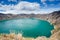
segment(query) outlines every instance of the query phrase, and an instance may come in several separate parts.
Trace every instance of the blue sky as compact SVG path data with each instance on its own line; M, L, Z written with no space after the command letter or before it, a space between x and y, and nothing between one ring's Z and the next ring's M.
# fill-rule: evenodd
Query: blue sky
M11 13L15 14L26 13L37 13L35 14L40 13L41 14L46 13L50 13L51 12L60 10L60 0L0 0L0 12L3 13Z

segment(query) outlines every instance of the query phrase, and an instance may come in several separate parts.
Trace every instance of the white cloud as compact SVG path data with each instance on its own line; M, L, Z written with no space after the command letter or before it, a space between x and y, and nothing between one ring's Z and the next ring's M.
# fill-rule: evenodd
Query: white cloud
M47 5L46 1L52 2L57 0L42 0L41 1L46 8L47 6Z
M41 2L45 5L46 4L46 0L41 0Z
M3 10L7 11L13 9L13 6L11 5L4 5L0 4L0 10Z
M34 13L37 12L37 14L39 10L40 12L40 4L36 3L32 3L24 1L22 1L16 5L11 4L13 5L9 4L10 5L4 5L0 4L0 10L3 10L5 13L10 13L8 12L12 13L16 13L14 14L19 13L28 13L26 12L30 13ZM1 12L3 11L0 11Z
M47 7L47 3L45 2L48 0L41 0L42 4L43 2L44 7Z
M41 2L46 2L48 0L41 0Z
M10 2L17 2L17 0L7 0Z
M40 1L44 3L48 0L43 0L42 0ZM48 1L52 2L53 1L58 1L56 0L49 0Z
M20 2L19 4L15 5L15 9L20 10L33 10L31 11L35 10L39 10L40 8L40 4L36 3L32 3L24 1Z
M37 14L38 13L42 13L40 14L45 13L49 13L50 10L53 10L51 9L49 9L49 12L47 9L43 10L40 8L40 4L38 3L33 3L25 1L20 1L19 3L15 5L13 4L5 5L7 4L3 5L0 3L0 12L3 13L10 13L14 14L27 13L28 14L33 13ZM48 5L46 4L45 4L46 6ZM57 10L60 8L56 9ZM54 8L54 10L55 10L55 9Z

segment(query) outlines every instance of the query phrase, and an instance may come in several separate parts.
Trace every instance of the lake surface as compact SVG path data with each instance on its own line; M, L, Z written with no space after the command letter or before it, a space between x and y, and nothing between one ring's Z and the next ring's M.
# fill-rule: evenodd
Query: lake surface
M17 33L23 33L21 34L25 37L34 37L35 38L39 36L43 36L50 37L51 33L51 29L52 31L54 29L53 24L52 26L49 22L42 20L31 18L25 18L21 19L17 19L11 20L0 21L0 33L10 33L10 30L15 31Z

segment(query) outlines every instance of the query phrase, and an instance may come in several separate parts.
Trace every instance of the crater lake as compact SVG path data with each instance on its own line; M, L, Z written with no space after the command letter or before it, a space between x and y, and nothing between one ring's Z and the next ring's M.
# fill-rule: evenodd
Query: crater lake
M0 21L0 33L8 33L9 35L10 31L14 31L17 35L17 33L22 33L23 37L34 37L35 38L39 36L43 36L50 37L51 36L51 32L54 28L54 26L47 21L34 18L23 18L19 19L9 20L6 20Z

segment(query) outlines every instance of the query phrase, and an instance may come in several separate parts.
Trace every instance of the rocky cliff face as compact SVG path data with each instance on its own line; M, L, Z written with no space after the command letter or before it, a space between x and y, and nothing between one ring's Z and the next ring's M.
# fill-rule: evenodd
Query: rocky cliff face
M3 20L8 19L12 17L12 13L10 16L10 14L6 14L0 13L0 20Z
M51 15L51 19L52 21L51 22L54 26L54 30L52 32L52 36L48 39L51 40L60 40L60 11L56 11L54 12L53 12L49 15Z
M12 14L6 14L0 13L0 20L6 20L16 18L16 15Z
M53 34L54 33L60 30L60 11L57 11L53 12L49 15L51 15L51 19L52 21L51 22L54 26L55 30L53 30Z
M51 13L52 17L51 15L52 19L52 20L56 20L54 25L58 24L59 23L60 23L59 19L60 21L60 11L56 11Z

